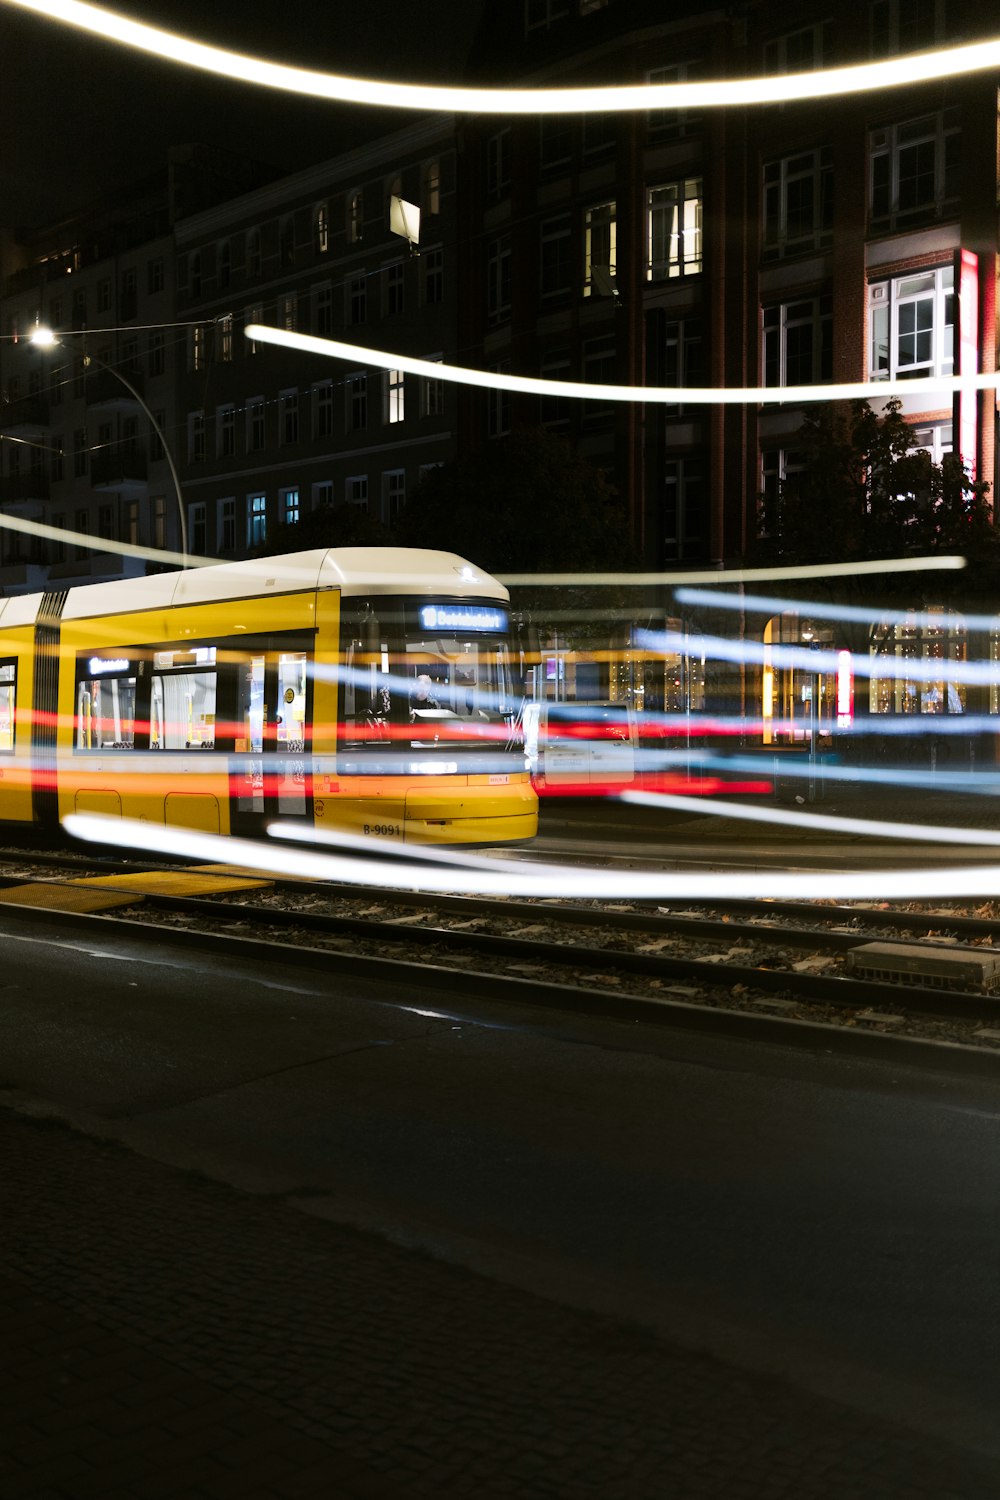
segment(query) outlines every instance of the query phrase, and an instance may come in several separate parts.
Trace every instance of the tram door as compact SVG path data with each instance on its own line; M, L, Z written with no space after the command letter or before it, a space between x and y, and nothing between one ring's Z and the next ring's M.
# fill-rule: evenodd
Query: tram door
M308 654L303 650L270 650L261 648L240 659L238 669L233 775L231 779L231 824L234 833L257 833L270 821L311 818L312 813L307 754Z

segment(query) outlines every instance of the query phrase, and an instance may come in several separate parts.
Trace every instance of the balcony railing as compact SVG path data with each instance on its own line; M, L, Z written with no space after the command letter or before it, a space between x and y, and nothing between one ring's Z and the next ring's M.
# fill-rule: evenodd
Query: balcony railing
M35 394L0 404L0 429L8 432L37 430L49 426L49 403L46 397L38 394Z
M137 446L126 446L96 453L90 459L90 482L94 489L120 489L145 484L148 473L148 458L146 450Z
M133 395L122 382L117 373L108 369L90 367L87 371L85 389L87 402L92 406L114 406L128 408L134 408L139 404ZM143 379L141 371L130 369L123 369L122 374L142 397L143 394Z
M17 474L6 475L0 478L0 504L8 504L21 501L48 499L50 492L50 482L48 474L33 468Z

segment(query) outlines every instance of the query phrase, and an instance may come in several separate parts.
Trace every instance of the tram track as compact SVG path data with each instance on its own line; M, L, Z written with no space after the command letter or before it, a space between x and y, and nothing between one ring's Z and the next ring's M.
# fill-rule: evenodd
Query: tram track
M699 1011L936 1043L978 1054L992 1053L1000 1067L1000 997L971 988L953 989L852 978L846 967L847 953L870 941L913 944L915 933L928 952L988 952L1000 938L1000 920L991 907L894 910L791 902L725 902L714 908L655 909L616 904L494 900L288 880L269 880L266 886L233 899L137 891L124 916L103 915L83 920L155 927L181 941L221 939L223 947L278 949L296 960L453 992L476 989L525 1003L554 1003L661 1021L690 1019ZM0 854L0 893L20 883L51 885L53 869L67 882L106 880L109 871L159 875L178 866L67 855L29 856Z

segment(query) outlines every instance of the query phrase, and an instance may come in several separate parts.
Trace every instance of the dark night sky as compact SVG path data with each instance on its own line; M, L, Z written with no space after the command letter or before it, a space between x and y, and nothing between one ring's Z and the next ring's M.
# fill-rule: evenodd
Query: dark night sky
M88 36L23 10L0 7L0 224L14 229L53 221L162 165L165 147L194 140L222 145L289 169L332 156L364 137L406 125L405 112L363 110L282 96L275 91L228 83ZM406 81L458 81L483 0L246 0L240 5L208 5L191 0L106 0L108 8L216 45L316 69Z

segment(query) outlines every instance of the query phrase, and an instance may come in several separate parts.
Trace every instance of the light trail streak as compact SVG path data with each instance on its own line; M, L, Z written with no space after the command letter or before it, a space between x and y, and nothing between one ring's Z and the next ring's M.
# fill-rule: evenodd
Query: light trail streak
M550 89L481 89L395 83L331 74L277 63L201 43L78 0L8 0L4 2L159 57L231 79L307 96L383 107L494 114L544 114L691 107L719 107L817 99L895 87L940 78L949 78L1000 66L1000 41L993 39L969 45L866 64L797 74L667 85L635 85Z
M461 385L531 395L650 404L743 405L759 403L789 405L855 399L880 400L893 395L945 395L951 398L955 392L994 389L1000 385L1000 371L960 375L923 377L907 380L785 386L735 387L679 387L633 386L544 379L453 365L257 324L248 324L243 332L248 340L294 350Z
M994 896L1000 894L1000 864L958 870L916 871L853 869L840 872L694 873L572 869L549 863L525 866L508 861L495 871L408 867L405 875L382 859L366 860L258 844L250 840L193 832L89 814L71 814L62 821L67 833L84 841L176 855L193 860L228 864L277 875L394 889L402 888L438 893L533 898L567 897L633 900L834 899L850 901Z
M886 769L849 767L827 762L820 768L824 782L837 782L866 788L891 787L911 787L916 790L939 790L966 795L995 797L1000 794L1000 773L951 770L946 767L913 770L903 766ZM698 766L726 772L760 776L768 761L762 756L704 753L699 750L691 753L679 751L675 758L677 764L686 764L689 759L696 758ZM817 769L810 766L807 760L781 759L780 772L782 779L804 781L817 776ZM780 760L780 751L773 757Z
M715 817L836 833L847 836L888 837L924 842L995 847L1000 846L1000 832L911 823L896 823L882 819L854 818L727 803L707 798L699 798L694 811ZM692 801L688 797L646 792L624 791L618 800L635 805L677 811L692 811Z
M707 588L682 588L674 590L674 599L681 604L704 605L732 611L758 612L770 615L789 613L808 618L860 623L866 625L904 625L922 628L939 628L951 612L945 609L934 612L923 610L873 609L869 607L826 603L819 601L746 594L730 594ZM954 613L968 629L993 629L1000 635L1000 610L991 615L969 614L957 609ZM892 564L885 564L887 568L895 571Z
M837 672L842 652L838 650L764 643L757 641L730 641L723 637L699 635L697 643L699 656L743 664L764 664L796 667L807 672ZM851 653L851 664L855 677L899 676L908 680L934 682L948 681L990 685L1000 682L1000 662L960 662L931 659L884 657L871 657L858 653ZM657 654L674 655L681 652L688 637L679 632L669 631L661 632L641 631L636 633L636 642L639 647Z
M268 824L266 830L269 837L296 843L307 843L322 848L335 848L369 854L376 848L392 858L406 861L494 871L500 868L524 868L514 862L439 846L418 844L411 845L342 832L334 833L316 828L275 822Z
M95 553L109 553L170 564L179 568L217 566L221 560L196 556L132 544L54 526L3 513L0 517L0 528L76 546Z

